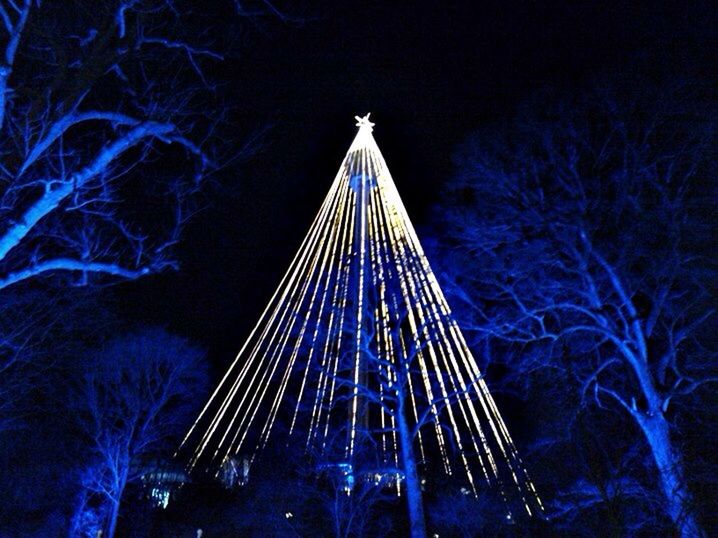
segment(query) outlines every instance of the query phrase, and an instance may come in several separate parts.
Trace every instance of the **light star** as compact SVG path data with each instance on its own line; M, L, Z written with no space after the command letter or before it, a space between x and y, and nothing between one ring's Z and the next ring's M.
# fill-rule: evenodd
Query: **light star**
M354 116L357 121L356 126L362 128L368 128L370 132L373 130L374 123L370 121L370 114L372 113L368 113L365 117Z

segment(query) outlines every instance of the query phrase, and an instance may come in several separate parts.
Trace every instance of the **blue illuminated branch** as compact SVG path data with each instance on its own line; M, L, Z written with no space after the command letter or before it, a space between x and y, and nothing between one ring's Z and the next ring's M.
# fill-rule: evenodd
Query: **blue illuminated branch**
M70 129L88 121L106 121L115 126L121 125L134 126L141 122L141 120L120 113L103 111L89 111L85 112L73 112L62 117L55 121L47 131L47 133L36 142L25 159L17 173L18 177L25 173L26 170L35 163L38 158L44 154L46 150Z
M38 276L47 272L60 270L99 273L115 276L130 280L149 274L152 269L149 267L143 267L139 269L130 269L121 267L117 264L88 261L66 258L57 258L36 263L25 269L13 272L4 277L0 278L0 289L7 287L27 279Z
M177 128L171 124L153 122L149 121L135 126L123 136L110 143L97 153L94 159L86 166L65 180L55 180L56 187L46 192L25 210L16 223L0 236L0 260L4 258L12 249L16 247L41 219L56 209L75 189L80 188L107 169L111 162L129 149L148 139L164 137L172 141L172 134Z
M124 38L126 33L126 12L132 9L135 5L139 4L139 0L122 0L119 4L115 16L115 22L117 26L117 32L119 38Z
M176 49L181 50L186 53L187 58L197 75L206 83L203 73L195 57L198 56L205 56L217 60L224 60L223 56L210 50L193 47L184 42L176 41L163 38L142 36L138 42L138 46L145 44L153 44L162 46L171 49Z
M0 19L1 17L8 35L4 55L4 64L0 65L0 130L3 126L6 113L8 92L8 80L12 72L18 47L30 10L32 4L31 0L23 0L22 8L16 10L18 14L17 20L13 22L11 17L4 6L0 5Z
M18 71L11 80L13 69L25 50L44 49L46 31L24 32L27 20L41 27L53 13L51 6L28 0L0 3L0 34L4 34L0 79L0 130L2 134L0 172L2 183L0 211L4 225L0 231L0 289L31 278L51 274L61 281L63 271L73 278L80 272L83 284L94 274L118 278L134 278L178 265L172 258L172 246L177 244L186 221L198 210L196 196L207 173L216 166L204 148L210 146L223 112L204 122L205 112L194 109L195 96L208 86L199 66L205 59L222 60L222 56L206 47L180 40L172 25L165 24L167 16L180 17L186 14L170 0L148 10L142 0L122 0L110 8L110 25L103 29L69 26L68 34L53 35L66 54L34 59L33 69ZM126 181L136 177L143 194L150 194L161 210L150 234L141 230L123 190ZM191 164L179 173L177 167L151 168L163 145L181 146ZM199 75L191 79L162 78L156 66L168 58L181 60ZM80 85L58 86L49 83L70 67ZM93 48L93 61L105 68L99 70L77 50ZM39 83L38 92L11 91L9 80L26 89ZM113 77L113 91L100 94L106 77ZM147 165L150 174L137 174L138 165ZM138 47L153 47L147 54L134 54ZM132 71L143 73L139 78L124 75ZM139 199L134 206L142 211L144 200ZM52 27L52 32L62 31L62 25ZM95 50L100 41L109 45ZM28 18L31 9L37 13Z

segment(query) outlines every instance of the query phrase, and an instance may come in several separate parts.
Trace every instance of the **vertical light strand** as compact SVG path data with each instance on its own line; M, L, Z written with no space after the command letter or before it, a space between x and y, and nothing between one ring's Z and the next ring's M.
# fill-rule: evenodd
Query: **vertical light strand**
M393 278L400 279L399 273L392 273L392 267L401 263L395 258L396 254L389 245L388 232L388 223L383 212L384 204L381 198L378 187L379 176L382 171L375 166L375 161L373 157L370 162L370 168L377 179L377 185L373 192L373 197L375 204L378 209L375 213L377 223L376 227L379 232L377 239L379 253L384 252L385 256L379 258L379 269L382 282L393 282ZM387 298L382 294L382 303L386 312L385 337L389 345L388 357L395 362L399 362L400 358L397 354L401 351L403 357L407 357L407 350L402 337L400 343L401 349L394 349L392 341L388 334L388 326L390 318ZM415 423L419 420L417 405L417 398L413 386L412 376L408 375L407 380L409 391L410 404ZM422 461L426 459L421 429L416 433ZM397 444L394 419L392 415L393 441L395 451ZM397 303L393 301L393 312L398 313L399 309ZM386 279L384 279L384 266L386 266ZM400 325L401 320L397 318L396 323Z
M353 390L351 415L350 438L347 454L350 459L353 455L357 424L357 417L359 398L359 382L362 354L362 335L364 316L364 288L366 241L366 149L362 148L359 152L362 163L361 172L361 184L357 187L359 200L358 208L359 214L359 229L358 233L359 245L355 248L359 261L358 289L357 293L355 326L356 324L355 343L356 348L353 375Z
M324 450L325 443L331 418L332 404L336 382L337 372L341 354L341 349L343 338L343 327L349 290L351 255L356 231L352 225L357 209L356 193L351 190L350 195L351 203L350 216L348 221L349 225L345 255L344 266L341 288L341 298L337 301L340 305L336 328L337 333L335 338L330 324L330 330L327 335L325 353L329 351L329 342L333 339L336 343L331 346L337 351L333 354L334 360L334 365L332 373L325 376L321 392L317 394L318 411L315 429L321 427L321 418L327 386L330 386L327 401L326 421L322 439L322 450ZM310 430L307 442L309 444L313 438L313 431L310 423ZM336 319L335 311L337 302L333 302L332 315ZM326 367L331 368L331 353Z
M315 301L319 293L315 289L315 293L310 296L307 314L303 320L301 328L279 387L271 407L268 420L260 435L260 439L255 452L265 445L277 414L279 406L294 366L307 326L309 322ZM329 240L332 241L337 222L340 222L340 212L337 211L330 231L322 235L322 241L319 246L320 252L324 245L324 241L329 235ZM326 247L317 278L317 289L320 284L326 265L327 256L330 248ZM314 272L314 267L312 267L308 278L305 282L300 301L300 305L311 286L312 276ZM296 316L286 331L287 339L291 333L293 324L300 317ZM311 365L311 347L310 355L307 361L306 373ZM278 348L275 358L277 366L280 353L282 348ZM338 206L341 207L341 196ZM325 296L326 287L322 295Z
M180 448L184 446L209 408L216 397L238 363L240 358L258 330L275 300L278 296L286 281L290 274L292 274L306 246L311 240L314 230L316 230L325 213L325 209L333 198L335 191L334 185L338 182L335 180L319 210L308 232L294 257L279 283L268 303L244 344L238 353L225 374L194 422L180 444ZM338 179L341 172L337 176ZM243 366L246 367L247 363Z
M542 507L540 500L535 493L535 488L529 478L523 466L503 420L500 415L474 360L453 318L450 325L454 338L458 337L461 343L458 348L463 352L467 366L477 378L478 399L492 428L500 450L508 464L514 483L518 486L522 497L524 493L520 486L517 474L517 470L511 460L517 460L520 470L523 471L525 484L535 497L535 501ZM406 227L414 247L420 255L425 265L424 273L431 281L431 287L436 299L448 316L450 316L450 310L424 255L417 237L399 197L395 187L392 181L392 188L399 207L404 216L402 220ZM524 504L529 514L532 512L524 496ZM511 458L507 452L511 453Z
M411 239L414 249L418 256L424 261L427 261L418 241L413 241L416 237L405 210L401 202L393 182L391 182L389 188L394 202L393 206L401 213L403 218L399 219L408 235ZM500 449L506 459L506 455L499 437L488 410L485 405L481 394L479 398L481 404L484 408L485 413L497 439ZM484 443L487 455L492 465L496 477L497 472L490 449L486 443ZM480 428L480 423L476 414L474 406L469 401L469 410L473 416L477 427ZM423 273L433 278L433 273L427 263L426 263ZM476 367L475 374L480 378L480 373ZM434 291L438 290L441 293L437 285ZM513 468L510 468L511 473L514 474ZM469 358L473 363L473 356ZM461 407L463 412L463 407L459 401ZM452 425L455 424L452 420Z
M333 293L330 299L325 302L329 304L329 316L328 327L325 333L325 340L319 368L318 388L315 395L315 399L312 409L311 418L307 435L306 447L308 448L313 437L314 422L321 419L322 400L332 362L332 344L334 336L334 324L337 314L337 298L346 293L346 289L342 286L347 269L345 263L347 249L351 248L351 223L354 214L355 204L348 187L349 176L348 176L346 164L343 172L346 180L344 191L345 204L342 211L345 216L340 249L341 257L335 262L337 269L337 274L333 289ZM350 158L347 154L345 162Z
M465 423L470 430L471 425L462 402L468 402L469 412L473 412L473 407L462 376L454 357L444 327L443 319L433 301L427 299L427 288L428 284L427 273L432 273L424 254L417 250L417 246L410 241L407 228L410 224L407 217L400 219L403 233L402 238L408 252L407 266L414 269L406 272L418 279L414 287L418 301L426 311L432 313L428 318L433 321L432 325L439 333L440 338L434 340L431 345L438 349L447 377L450 382ZM469 436L478 455L482 471L488 481L488 477L474 435ZM477 422L479 436L491 462L493 460L479 423ZM454 365L459 379L455 379L451 372L450 363ZM460 433L458 430L454 432L457 438L460 439ZM443 369L436 365L436 366L437 373ZM396 208L402 213L403 207ZM470 472L468 468L467 473L470 477ZM400 205L400 200L396 200Z
M375 210L373 202L373 196L370 196L367 204L369 239L369 255L371 266L372 287L375 293L375 304L373 310L374 331L376 342L377 359L390 356L385 342L381 342L387 328L383 325L383 317L382 298L384 285L382 268L380 263L376 235ZM379 400L378 413L380 418L381 460L384 465L387 460L387 413L384 407L386 400L384 392L384 385L381 380L385 366L379 360L376 369L379 377L378 384Z
M433 371L438 381L441 395L446 404L450 397L444 381L444 377L439 367L435 351L427 325L429 321L420 302L416 306L417 316L420 323L411 328L417 333L420 329L426 341L426 348L433 367ZM411 257L406 247L406 241L402 234L402 227L399 219L394 218L394 226L389 230L393 238L393 242L406 269L405 275L411 297L417 297L418 293L415 278L412 269ZM445 405L447 412L465 468L471 484L474 487L469 466L464 454L459 430L450 405ZM436 435L441 448L445 467L450 468L449 458L443 443L443 437ZM435 426L439 423L438 410L435 404L434 396L427 390L433 410ZM395 218L398 213L394 204L385 199L384 204ZM422 366L422 354L417 351L422 372L427 372L426 366ZM386 177L381 177L381 187L383 188ZM380 189L380 195L384 195L384 191Z

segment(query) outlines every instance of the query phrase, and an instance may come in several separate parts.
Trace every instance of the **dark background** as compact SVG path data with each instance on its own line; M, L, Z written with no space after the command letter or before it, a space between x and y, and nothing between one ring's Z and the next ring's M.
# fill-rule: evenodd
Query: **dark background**
M181 246L182 270L116 286L114 296L131 318L162 324L205 345L218 376L236 353L290 261L323 198L354 135L354 115L372 112L376 137L419 234L431 218L431 204L441 196L442 182L452 174L451 153L469 132L490 123L508 120L519 103L540 89L554 91L594 84L599 78L632 78L639 70L643 76L663 78L688 74L715 81L716 10L710 2L410 2L320 2L281 5L291 21L267 21L243 26L232 53L210 73L233 98L229 133L264 132L258 153L244 163L227 166L217 175L223 191L191 225Z

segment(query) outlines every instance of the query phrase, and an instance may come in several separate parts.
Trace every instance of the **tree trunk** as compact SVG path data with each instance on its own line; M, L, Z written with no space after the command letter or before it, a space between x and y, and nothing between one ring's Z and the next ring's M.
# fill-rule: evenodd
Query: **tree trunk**
M400 437L402 470L405 476L406 492L410 526L410 534L411 538L426 538L426 531L423 504L423 499L420 481L417 470L417 465L413 448L413 440L411 432L404 413L403 405L400 404L397 416L397 421Z
M665 497L666 510L682 538L697 538L705 536L694 515L691 496L686 483L681 454L674 446L671 439L669 424L662 410L663 400L658 391L648 366L646 351L647 346L643 342L640 359L632 358L630 351L627 355L636 375L646 403L646 412L634 409L631 413L645 435L657 468L659 481ZM639 341L644 342L648 339L641 335ZM640 335L640 324L634 332Z
M127 481L129 470L129 464L124 465L118 474L119 478L117 484L117 490L115 493L115 499L112 499L111 510L108 525L108 538L114 538L115 535L121 500ZM128 457L126 461L130 461Z
M112 502L111 510L108 525L108 532L107 534L108 538L114 538L115 535L118 516L119 515L120 499Z
M666 505L669 515L683 538L697 538L703 536L701 529L695 518L691 504L691 497L686 484L681 456L671 442L668 422L663 414L659 411L649 415L639 412L635 413L639 424L650 446L653 457L658 470L659 480L666 499Z

